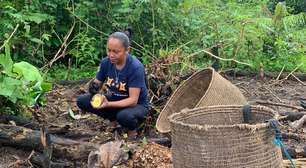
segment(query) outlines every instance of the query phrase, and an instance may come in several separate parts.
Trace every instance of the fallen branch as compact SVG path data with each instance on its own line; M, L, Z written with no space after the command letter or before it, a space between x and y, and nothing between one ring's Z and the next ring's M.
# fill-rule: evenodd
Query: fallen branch
M303 117L306 113L304 112L279 112L280 115L285 116L287 117L283 119L286 119L284 120L294 121L298 120Z
M3 44L0 48L0 52L10 40L16 32L19 26L19 24L17 24L14 29L12 33L10 35L7 40L5 40Z
M287 104L281 103L276 103L268 101L264 101L256 100L255 102L259 104L266 105L280 106L293 109L300 111L306 111L304 108L297 106Z
M17 159L15 162L8 165L7 168L14 167L20 167L22 165L27 164L25 165L30 165L30 167L33 167L32 162L31 164L30 157L31 159L34 154L34 151L32 151L28 157L24 159L18 158L20 157L16 156L13 157Z
M284 70L285 66L285 64L282 68L282 69L279 74L275 80L278 81L280 77Z
M302 62L300 65L299 65L292 71L283 79L282 78L281 83L288 79L290 76L293 76L294 78L293 73L300 68L303 64ZM299 80L299 79L298 78L298 80Z
M303 126L306 121L306 115L303 116L303 117L298 120L291 123L290 126L296 129L298 129L302 127L303 127Z
M286 81L289 77L291 75L303 65L303 63L299 65L285 77L285 79Z
M263 86L263 88L270 92L279 102L283 102L272 90L265 86Z
M302 81L297 77L293 74L290 75L293 77L304 86L306 86L306 83L305 83Z
M306 158L302 158L298 159L294 159L293 162L295 163L296 167L297 168L301 168L305 167L306 163ZM288 166L288 168L292 167L291 162L288 160L283 160L283 166L287 168Z

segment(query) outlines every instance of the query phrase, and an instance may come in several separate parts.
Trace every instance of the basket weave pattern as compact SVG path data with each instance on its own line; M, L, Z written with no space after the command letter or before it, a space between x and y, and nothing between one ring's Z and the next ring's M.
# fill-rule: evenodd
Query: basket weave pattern
M243 105L247 103L245 98L237 87L217 73L212 68L208 68L198 72L194 74L181 84L172 95L168 101L164 108L158 117L156 126L158 131L162 133L166 133L170 132L170 123L168 117L172 114L180 111L185 108L192 108L205 106L222 105Z
M180 113L176 113L170 116L172 141L173 164L175 168L186 168L209 167L213 167L222 168L226 167L230 168L243 167L277 168L282 167L282 156L280 148L272 143L274 136L273 132L265 121L270 119L275 118L275 112L268 108L261 106L252 106L252 124L243 124L242 110L242 106L211 106L209 107L203 107L190 110L184 110Z

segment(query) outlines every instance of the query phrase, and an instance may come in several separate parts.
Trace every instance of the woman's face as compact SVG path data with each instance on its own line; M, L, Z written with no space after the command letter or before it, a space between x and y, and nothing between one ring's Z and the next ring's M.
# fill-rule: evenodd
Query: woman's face
M111 63L115 64L119 64L123 62L127 55L129 51L130 50L125 48L120 40L115 38L110 38L107 43L107 55L109 56Z

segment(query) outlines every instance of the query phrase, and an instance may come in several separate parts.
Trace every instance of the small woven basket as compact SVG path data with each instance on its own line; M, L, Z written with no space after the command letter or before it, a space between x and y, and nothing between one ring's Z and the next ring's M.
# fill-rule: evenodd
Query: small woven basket
M191 109L197 107L219 105L243 105L247 103L245 98L238 88L229 81L224 78L216 72L212 68L208 68L200 71L194 74L181 84L172 95L163 109L159 115L156 125L157 130L162 133L170 133L170 123L168 118L172 113L178 112L185 108Z
M229 168L237 168L242 167L253 168L278 168L282 167L282 158L281 149L272 143L275 134L269 126L269 122L265 122L268 120L277 118L276 112L266 107L260 106L251 106L252 115L251 124L245 124L242 111L242 106L211 106L207 107L204 107L192 109L191 110L187 109L179 113L172 114L169 118L171 123L172 149L174 168L198 168L202 167Z

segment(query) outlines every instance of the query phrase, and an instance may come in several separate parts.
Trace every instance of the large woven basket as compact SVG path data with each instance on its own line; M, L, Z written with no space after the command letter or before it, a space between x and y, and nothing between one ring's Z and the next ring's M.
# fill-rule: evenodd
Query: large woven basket
M216 72L212 68L208 68L200 71L194 74L181 84L172 95L158 117L156 125L158 131L162 133L166 133L170 132L170 124L168 118L172 113L178 112L185 108L189 108L189 109L197 107L219 105L243 105L247 103L245 98L238 88L229 81L224 78Z
M252 119L250 120L252 124L245 124L243 119L242 106L211 106L207 107L203 107L190 110L183 110L182 112L173 114L169 117L171 124L172 147L173 163L175 168L195 168L206 167L210 168L214 167L219 168L277 168L282 167L282 156L280 148L273 144L274 132L266 121L277 117L275 112L267 107L259 106L251 106Z

